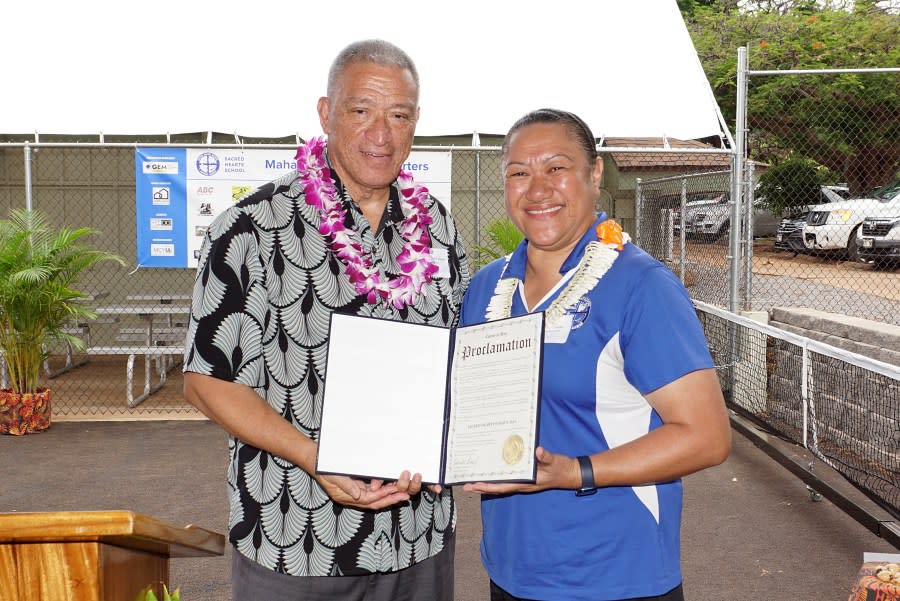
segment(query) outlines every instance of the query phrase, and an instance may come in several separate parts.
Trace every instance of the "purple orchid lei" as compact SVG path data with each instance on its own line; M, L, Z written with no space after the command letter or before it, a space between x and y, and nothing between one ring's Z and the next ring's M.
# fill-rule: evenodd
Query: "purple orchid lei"
M414 184L411 173L401 170L397 178L404 221L400 226L400 233L406 241L396 260L402 272L397 277L382 281L382 273L373 264L371 254L364 251L357 232L344 226L346 214L325 159L326 142L323 137L316 137L299 146L295 157L307 204L317 208L320 218L318 231L329 239L329 247L346 266L346 272L357 293L366 294L368 303L385 302L399 309L414 302L417 295L422 294L423 286L431 281L438 268L431 257L429 236L427 226L432 220L425 206L428 196L427 188Z

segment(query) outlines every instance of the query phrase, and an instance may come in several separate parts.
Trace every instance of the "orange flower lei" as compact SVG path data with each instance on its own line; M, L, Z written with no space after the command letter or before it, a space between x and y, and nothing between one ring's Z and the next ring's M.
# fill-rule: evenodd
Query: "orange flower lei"
M611 219L607 219L598 225L595 230L599 241L604 244L610 245L614 245L617 251L622 251L624 243L624 237L622 227L615 221Z

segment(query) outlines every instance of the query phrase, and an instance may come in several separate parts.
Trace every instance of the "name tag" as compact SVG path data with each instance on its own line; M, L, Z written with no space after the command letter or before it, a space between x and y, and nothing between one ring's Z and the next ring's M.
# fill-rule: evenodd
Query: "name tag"
M570 313L566 313L554 324L545 326L544 341L547 344L562 344L566 342L572 326L574 316Z
M441 278L449 278L451 274L450 271L449 262L448 249L444 248L437 248L431 247L430 252L433 261L438 266L438 270L434 277Z

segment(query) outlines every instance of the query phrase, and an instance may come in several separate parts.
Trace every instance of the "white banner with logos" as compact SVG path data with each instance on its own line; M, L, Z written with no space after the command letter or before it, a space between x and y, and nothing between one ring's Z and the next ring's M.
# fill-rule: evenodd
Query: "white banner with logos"
M137 260L140 267L169 268L196 268L204 233L215 216L260 186L295 168L294 149L220 149L139 147L135 152L136 182ZM452 154L448 151L413 151L402 167L410 173L450 210L451 203Z

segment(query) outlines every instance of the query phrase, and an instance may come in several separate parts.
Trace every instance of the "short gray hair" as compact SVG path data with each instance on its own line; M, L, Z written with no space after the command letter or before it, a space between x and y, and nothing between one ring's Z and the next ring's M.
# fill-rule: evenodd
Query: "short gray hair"
M376 39L370 39L354 42L347 46L336 56L329 69L327 87L327 96L333 97L337 80L345 69L350 64L361 62L367 62L389 67L397 67L409 71L414 81L416 94L418 98L419 86L419 78L417 70L413 61L403 50L387 41Z

